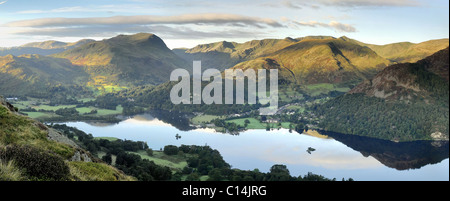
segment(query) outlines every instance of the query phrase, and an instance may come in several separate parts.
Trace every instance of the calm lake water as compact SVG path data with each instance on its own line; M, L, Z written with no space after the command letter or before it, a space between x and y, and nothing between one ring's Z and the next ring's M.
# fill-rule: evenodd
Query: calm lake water
M190 130L165 122L176 121L171 117L169 121L164 121L147 114L139 115L116 124L90 124L83 122L67 122L66 124L92 134L95 137L113 137L130 140L147 142L152 149L158 150L166 145L208 145L214 149L219 150L225 160L234 168L249 170L257 168L263 172L268 172L271 166L275 164L283 164L287 166L293 176L304 175L310 172L322 175L328 178L345 179L352 178L356 180L380 180L385 181L394 180L398 181L419 180L449 180L449 142L420 142L398 143L387 141L320 131L320 135L313 136L305 134L299 134L294 131L290 132L284 129L270 131L262 130L248 130L237 135L233 135L216 132L212 129L198 129ZM315 148L313 152L307 153L309 147ZM179 134L181 138L177 140L175 134Z

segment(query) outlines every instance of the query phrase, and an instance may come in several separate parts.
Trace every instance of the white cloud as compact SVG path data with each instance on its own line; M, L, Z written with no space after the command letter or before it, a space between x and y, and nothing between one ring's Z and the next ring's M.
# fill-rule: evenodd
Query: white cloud
M81 6L77 6L73 7L65 7L49 10L27 10L16 12L19 14L32 14L49 13L58 13L75 12L86 12L86 8L80 7Z
M296 9L301 9L303 8L299 5L292 2L293 1L284 0L282 3L283 5L289 8Z
M2 1L1 3L0 1L0 5L6 3L8 1Z
M418 6L420 5L417 1L413 0L320 0L323 4L335 6L352 7L403 7Z
M282 27L284 26L274 20L267 18L250 17L241 15L229 14L208 13L204 14L188 14L173 16L161 16L147 15L125 16L103 17L81 18L44 18L9 22L4 26L13 27L57 27L61 26L65 27L72 26L108 25L129 25L133 24L138 25L165 24L198 24L221 25L225 25L229 24L247 26L252 26L260 28L267 27Z
M328 23L324 23L315 21L303 22L299 22L293 21L293 23L302 26L315 27L319 27L332 28L339 32L356 32L356 28L348 24L344 24L336 21L332 21Z

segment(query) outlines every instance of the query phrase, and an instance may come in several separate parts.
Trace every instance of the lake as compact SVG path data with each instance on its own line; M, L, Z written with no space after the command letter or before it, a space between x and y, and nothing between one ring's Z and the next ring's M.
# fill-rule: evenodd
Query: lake
M285 164L293 176L305 175L310 172L339 180L343 178L347 179L375 181L379 180L386 181L392 180L399 181L418 181L422 180L431 181L440 180L449 181L449 142L432 142L426 141L397 143L388 141L321 131L302 134L284 129L268 131L264 130L249 130L242 132L238 135L233 135L216 132L212 129L185 129L190 126L174 126L173 122L177 122L176 118L168 118L164 121L157 115L144 114L135 116L115 124L97 124L81 122L66 122L67 126L72 126L91 134L95 137L110 137L138 141L145 141L153 150L159 150L166 145L207 145L219 151L222 155L225 161L235 168L246 170L252 170L256 168L263 172L268 172L271 166L275 164ZM180 135L181 139L176 139L176 134ZM307 151L311 147L315 151Z

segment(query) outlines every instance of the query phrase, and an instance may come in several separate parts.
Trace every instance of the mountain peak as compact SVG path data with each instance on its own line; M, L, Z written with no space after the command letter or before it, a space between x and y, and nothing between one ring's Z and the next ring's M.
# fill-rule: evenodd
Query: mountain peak
M118 41L130 42L134 41L138 42L147 41L155 39L157 39L161 40L160 38L153 34L147 33L138 33L136 34L130 35L126 35L122 34L109 39L104 39L107 41L111 40Z
M290 42L297 42L299 41L290 37L287 37L283 40Z
M102 76L108 78L107 82L116 83L122 81L128 85L131 83L136 84L159 84L167 80L170 75L170 69L184 68L185 64L183 60L174 54L165 44L163 40L154 34L146 33L139 33L131 35L119 35L112 38L86 44L76 48L54 55L56 57L69 59L73 64L83 66L102 67L101 72L93 70L94 79L103 79Z
M128 35L119 35L115 37L108 39L102 40L105 42L111 45L115 45L122 44L127 46L131 45L135 45L152 46L166 49L167 47L163 40L157 36L153 34L147 33L136 33L138 34Z
M351 39L346 36L342 36L338 38L344 41L351 41L354 39Z

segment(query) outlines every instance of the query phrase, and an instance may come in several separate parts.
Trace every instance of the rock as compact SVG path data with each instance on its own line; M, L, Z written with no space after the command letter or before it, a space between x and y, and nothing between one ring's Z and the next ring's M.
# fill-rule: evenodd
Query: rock
M1 96L0 97L0 105L4 105L9 110L14 113L16 113L16 111L13 105L12 105L8 102Z
M60 133L54 129L50 128L48 128L48 133L47 137L50 141L51 140L62 143L67 144L74 147L79 148L79 146L73 141L64 135Z
M75 153L70 160L71 161L81 161L81 156L80 152L76 151L78 152L75 152Z
M89 155L85 153L80 153L82 152L79 151L75 152L75 153L70 160L71 161L78 161L89 162L93 162L93 161Z
M92 162L92 160L87 154L83 153L81 156L84 162Z

